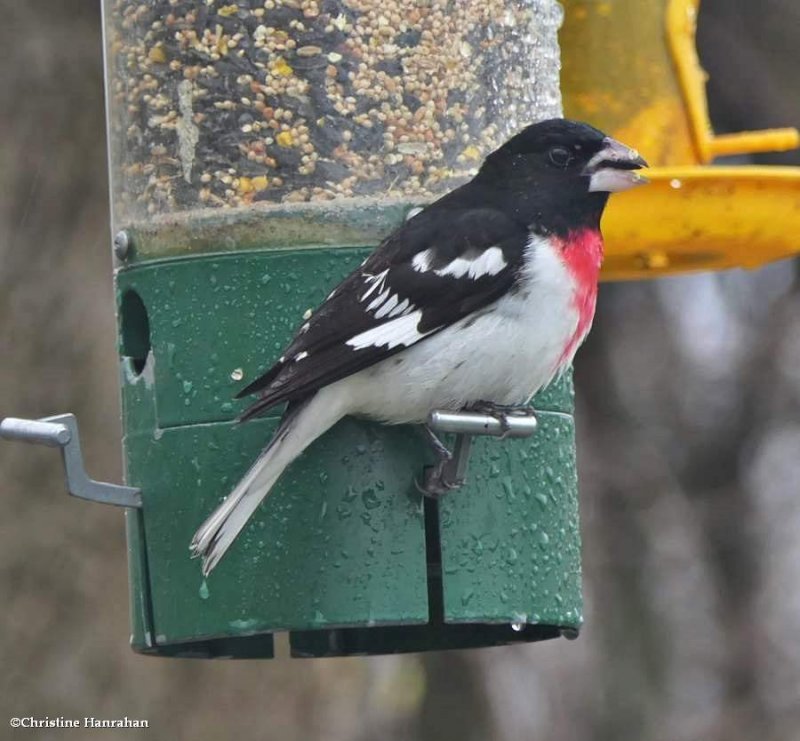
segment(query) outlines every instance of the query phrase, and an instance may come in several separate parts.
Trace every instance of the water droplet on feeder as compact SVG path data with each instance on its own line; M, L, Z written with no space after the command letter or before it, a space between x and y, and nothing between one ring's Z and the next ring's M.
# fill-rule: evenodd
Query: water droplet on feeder
M200 599L206 600L209 598L210 594L207 583L205 579L203 579L198 592Z
M242 368L236 368L231 372L230 376L232 380L236 381L240 381L244 378L244 373Z
M673 178L670 182L670 186L674 189L680 189L682 186L682 182L681 180L677 178Z

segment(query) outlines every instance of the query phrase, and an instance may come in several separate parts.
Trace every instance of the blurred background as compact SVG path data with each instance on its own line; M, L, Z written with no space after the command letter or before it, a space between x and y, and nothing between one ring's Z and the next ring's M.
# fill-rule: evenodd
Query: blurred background
M59 457L49 449L1 445L0 590L0 738L11 715L147 718L154 738L356 739L476 739L561 741L565 739L770 741L800 739L800 522L800 290L796 260L753 271L603 286L595 327L576 364L587 624L579 640L424 656L236 663L139 658L128 648L128 601L123 519L117 510L78 503L65 495ZM0 359L0 415L35 417L68 410L78 414L89 472L99 480L121 480L119 418L108 214L99 2L0 1ZM797 72L800 8L794 0L703 0L699 31L700 54L708 72L712 118L718 132L800 124ZM796 154L763 156L762 161L800 164ZM55 738L65 732L45 729L29 737Z

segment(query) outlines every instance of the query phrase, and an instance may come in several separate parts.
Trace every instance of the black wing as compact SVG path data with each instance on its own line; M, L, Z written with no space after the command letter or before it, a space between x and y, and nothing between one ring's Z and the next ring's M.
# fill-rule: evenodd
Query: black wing
M280 403L299 399L327 385L374 364L426 338L470 314L494 302L514 285L528 239L528 230L497 209L482 208L437 208L437 203L412 218L383 242L373 254L341 283L297 333L281 359L272 368L237 394L237 398L262 391L262 397L239 418L246 420Z

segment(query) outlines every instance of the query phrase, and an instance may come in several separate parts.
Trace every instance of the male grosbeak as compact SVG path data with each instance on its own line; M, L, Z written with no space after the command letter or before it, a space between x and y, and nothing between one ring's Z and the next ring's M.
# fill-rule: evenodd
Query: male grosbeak
M504 408L522 405L569 365L593 321L603 245L599 222L609 195L647 181L635 171L647 165L638 153L587 124L556 118L529 126L488 156L474 179L421 210L384 240L370 256L336 288L303 325L276 364L237 395L259 394L257 401L241 416L244 421L286 401L288 406L271 441L239 483L195 533L190 551L203 559L204 575L214 568L286 467L312 442L345 415L356 415L388 423L424 423L433 409L459 410L477 405L503 416Z

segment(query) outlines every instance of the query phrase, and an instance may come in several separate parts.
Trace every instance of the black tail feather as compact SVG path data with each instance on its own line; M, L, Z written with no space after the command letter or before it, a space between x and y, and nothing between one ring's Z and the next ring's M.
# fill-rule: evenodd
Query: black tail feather
M257 401L234 420L236 424L240 424L265 413L270 409L287 400L285 399L276 400L273 398L266 397ZM275 437L287 423L291 419L315 396L316 390L301 397L290 400L281 418L281 426L275 433Z
M265 397L258 400L249 407L236 418L236 423L240 424L265 413L270 409L278 405L281 401L277 401L270 397Z
M236 393L234 398L240 399L258 392L270 385L284 367L284 363L278 362L262 375L245 387Z

